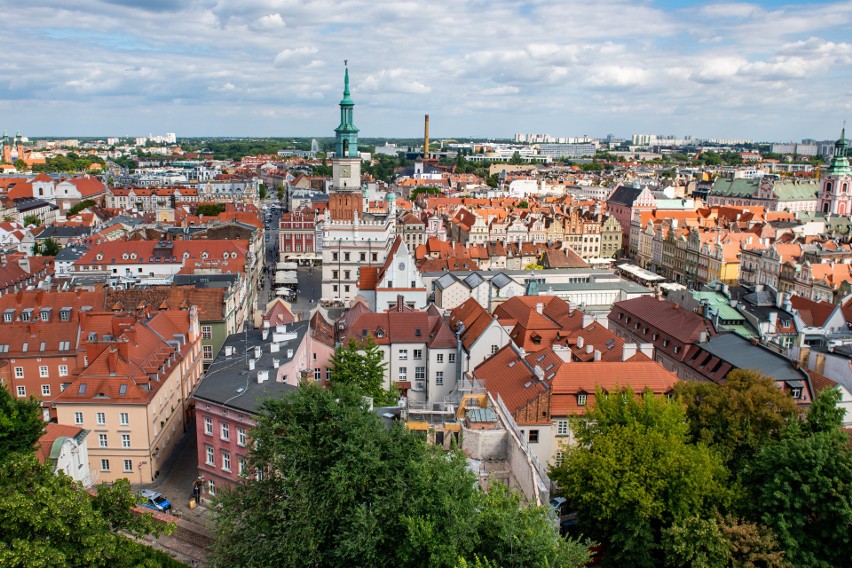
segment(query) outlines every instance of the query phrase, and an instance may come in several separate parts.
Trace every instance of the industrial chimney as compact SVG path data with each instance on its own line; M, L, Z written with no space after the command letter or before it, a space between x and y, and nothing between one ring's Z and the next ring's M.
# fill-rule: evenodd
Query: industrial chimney
M429 115L427 114L425 115L424 132L424 159L429 158Z

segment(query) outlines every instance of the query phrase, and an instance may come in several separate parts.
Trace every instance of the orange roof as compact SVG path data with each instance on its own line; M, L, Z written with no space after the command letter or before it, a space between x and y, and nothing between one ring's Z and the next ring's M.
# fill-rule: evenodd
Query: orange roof
M46 462L49 457L55 441L60 438L76 438L84 429L78 426L64 425L53 423L47 423L45 426L45 432L38 441L37 456L42 463Z
M631 360L625 361L601 361L561 365L552 382L552 403L551 412L552 416L566 416L585 413L586 407L578 405L577 394L587 395L587 406L593 405L595 389L599 387L610 392L630 386L638 394L648 388L657 395L670 392L678 381L677 376L652 360Z

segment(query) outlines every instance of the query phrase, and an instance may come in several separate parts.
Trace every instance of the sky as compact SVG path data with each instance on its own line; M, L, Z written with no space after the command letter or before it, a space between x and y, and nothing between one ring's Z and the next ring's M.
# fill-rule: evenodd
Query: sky
M635 133L774 141L838 138L844 119L852 118L852 0L790 3L767 0L747 3L662 0L421 0L73 0L0 1L0 129L32 136L137 136L175 132L179 136L331 136L338 123L344 60L349 62L355 121L362 137L421 137L424 113L430 115L431 137L512 137L517 131L557 136L628 137Z

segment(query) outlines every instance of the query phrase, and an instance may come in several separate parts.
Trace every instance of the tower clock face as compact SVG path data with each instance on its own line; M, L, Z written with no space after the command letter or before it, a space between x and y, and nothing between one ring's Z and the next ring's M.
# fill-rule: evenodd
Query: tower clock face
M351 176L351 167L348 165L341 165L340 168L340 173L341 177L347 177Z

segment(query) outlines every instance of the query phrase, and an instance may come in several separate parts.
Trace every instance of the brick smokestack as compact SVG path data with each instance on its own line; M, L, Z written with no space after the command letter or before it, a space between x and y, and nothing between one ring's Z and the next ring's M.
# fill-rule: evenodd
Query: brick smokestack
M429 115L427 114L425 115L424 130L424 158L429 158Z

